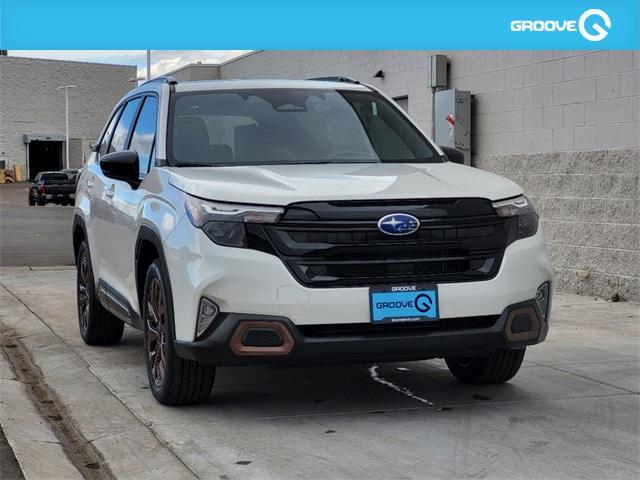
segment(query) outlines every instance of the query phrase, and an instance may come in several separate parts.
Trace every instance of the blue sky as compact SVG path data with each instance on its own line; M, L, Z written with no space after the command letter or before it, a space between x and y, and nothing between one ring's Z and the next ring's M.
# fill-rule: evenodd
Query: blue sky
M146 51L142 50L15 50L9 50L8 55L16 56L92 62L101 63L109 63L138 66L138 76L146 76ZM206 63L219 63L249 52L248 50L153 50L151 57L151 73L153 77L166 73L187 64L199 62Z

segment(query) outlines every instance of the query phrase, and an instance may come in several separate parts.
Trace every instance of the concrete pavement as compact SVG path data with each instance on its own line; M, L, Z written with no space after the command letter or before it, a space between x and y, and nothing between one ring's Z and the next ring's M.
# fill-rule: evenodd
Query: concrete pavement
M1 322L11 338L23 343L80 433L101 454L103 464L118 478L302 478L634 478L640 473L639 452L640 304L616 303L559 293L554 300L551 332L546 343L529 349L521 372L507 385L474 387L455 382L441 360L389 364L325 366L273 370L265 367L219 368L213 395L205 405L173 409L157 404L149 393L143 363L141 333L128 328L119 346L98 348L85 346L77 333L73 270L33 270L4 267L0 276Z
M3 431L0 428L0 471L4 480L23 480L24 476L20 467L11 448L7 442Z
M51 204L44 207L28 206L27 200L28 194L28 183L23 182L12 184L0 184L0 266L15 265L43 266L60 265L74 265L71 235L71 226L73 211L73 207L64 207Z

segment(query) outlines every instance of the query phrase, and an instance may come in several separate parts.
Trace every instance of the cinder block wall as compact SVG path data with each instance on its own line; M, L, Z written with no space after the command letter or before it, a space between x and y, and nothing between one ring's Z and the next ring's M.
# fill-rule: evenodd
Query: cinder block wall
M222 64L220 78L308 78L317 76L348 75L377 86L393 97L408 96L409 113L428 134L431 130L431 92L429 85L428 55L439 52L450 57L450 88L469 90L474 95L472 144L474 165L510 177L521 185L534 201L541 214L557 288L578 293L608 297L616 291L625 299L640 300L640 52L626 51L581 52L577 51L262 51ZM385 79L372 78L379 69L385 72Z
M26 153L23 134L65 134L65 103L64 92L55 88L61 85L76 85L75 89L69 90L69 121L70 137L95 141L104 125L111 110L124 93L135 86L127 80L136 76L136 67L104 64L0 56L0 152L4 152L9 167L16 163L22 165L22 171L26 176ZM81 164L81 157L73 158L72 153L82 154L82 149L75 149L70 154L71 164Z
M640 52L626 51L581 52L567 51L544 51L540 52L477 52L451 55L451 81L453 88L470 89L475 96L473 120L474 134L472 139L475 165L511 178L522 186L540 212L558 288L608 298L616 292L624 298L640 301Z
M97 142L95 138L88 139L70 138L70 168L80 169L84 165L85 161L89 157L91 150L91 146Z

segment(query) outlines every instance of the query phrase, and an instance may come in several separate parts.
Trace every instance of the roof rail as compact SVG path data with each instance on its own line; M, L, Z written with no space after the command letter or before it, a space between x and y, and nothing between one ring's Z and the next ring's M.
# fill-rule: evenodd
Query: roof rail
M346 76L329 76L325 77L320 77L310 78L306 80L315 81L324 81L339 82L356 84L360 84L360 81Z
M147 81L140 85L146 85L152 83L166 83L170 85L176 85L178 82L174 77L170 76L160 76Z

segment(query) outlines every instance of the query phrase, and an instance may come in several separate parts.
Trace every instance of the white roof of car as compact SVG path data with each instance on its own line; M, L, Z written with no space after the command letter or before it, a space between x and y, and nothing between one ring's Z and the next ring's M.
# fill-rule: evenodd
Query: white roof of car
M361 84L346 82L315 80L253 80L220 80L192 81L178 82L175 86L175 92L222 90L253 89L271 88L300 89L335 89L346 90L369 91L367 87Z

